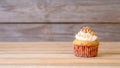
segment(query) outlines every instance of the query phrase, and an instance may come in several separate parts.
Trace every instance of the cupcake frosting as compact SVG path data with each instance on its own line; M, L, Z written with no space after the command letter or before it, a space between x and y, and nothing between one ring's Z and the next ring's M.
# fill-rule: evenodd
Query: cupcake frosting
M97 40L97 36L95 35L94 31L92 31L90 27L86 26L87 27L83 27L80 31L81 32L78 32L75 36L76 39L78 40L89 41L93 41Z

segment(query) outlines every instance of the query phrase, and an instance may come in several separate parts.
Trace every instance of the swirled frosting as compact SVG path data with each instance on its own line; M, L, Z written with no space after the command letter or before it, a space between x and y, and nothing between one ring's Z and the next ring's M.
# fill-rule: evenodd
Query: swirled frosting
M90 27L86 26L85 27L81 27L83 28L79 31L81 32L78 32L75 36L76 39L78 40L89 41L93 41L97 40L97 37Z

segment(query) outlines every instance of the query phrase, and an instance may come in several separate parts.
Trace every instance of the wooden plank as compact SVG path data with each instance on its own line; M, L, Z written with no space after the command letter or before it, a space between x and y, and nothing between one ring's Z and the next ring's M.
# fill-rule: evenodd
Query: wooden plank
M120 61L117 61L120 59L111 59L107 60L103 59L0 59L0 64L13 64L17 65L18 64L26 64L24 65L31 64L29 65L33 64L34 66L34 64L47 65L73 65L86 64L120 64Z
M18 53L12 53L8 52L10 53L7 52L3 54L0 54L0 58L5 59L48 59L46 58L53 59L53 58L60 59L76 59L76 58L71 51L71 53L65 53L67 54L61 53L63 54L57 53L59 54L53 53L43 53L45 54L41 53L37 54L39 53L35 54L37 53L33 53L31 54L29 50L29 52L25 54L25 53L22 52L17 54ZM103 58L110 59L120 59L120 54L119 56L120 53L117 53L116 51L116 55L114 50L114 53L100 53L102 52L100 48L100 51L97 57L94 58L97 59L105 59ZM27 48L26 47L26 49L27 49ZM54 49L55 49L55 48L54 47ZM22 49L21 48L21 50L22 50ZM12 51L12 50L11 49L11 51ZM16 49L16 51L17 51L17 50ZM38 50L37 49L37 51L38 51ZM61 49L61 51L62 51L62 50ZM119 51L119 50L118 49L118 51ZM24 52L25 52L25 51L24 50ZM43 51L42 50L42 52L43 52ZM44 52L45 52L45 51L44 50ZM47 56L46 57L46 55L47 55ZM57 57L56 58L56 56L57 56ZM102 56L102 57L101 58L101 56Z
M105 22L119 23L120 21L120 5L120 1L118 0L85 0L33 0L22 0L18 2L17 0L11 0L13 1L5 0L1 0L0 3L0 22L3 23L14 23L12 22L21 23L31 23L37 22L35 23L54 22L71 22L69 23L76 22L98 22L101 23L99 22L107 23Z
M0 41L14 41L18 42L22 41L26 42L24 41L71 41L73 40L76 33L80 30L82 26L88 26L92 27L92 28L96 33L98 36L100 41L120 41L120 24L98 24L100 25L96 24L0 24Z
M117 66L113 65L115 66L109 65L105 66L107 65L104 66L104 65L99 66L95 65L93 66L89 65L85 66L87 65L75 66L66 65L64 66L60 66L56 65L58 66L55 66L51 65L53 66L47 65L48 66L43 65L45 66L41 65L43 66L37 65L1 65L0 67L3 68L119 68L120 66Z
M0 22L0 24L120 24L120 22L76 22L73 21L69 22Z
M78 66L78 67L82 65L82 66L86 65L84 66L89 66L93 67L98 65L99 66L104 66L102 67L107 66L113 66L111 67L118 66L119 68L120 60L119 62L120 58L120 48L119 50L120 46L119 47L120 43L120 42L100 42L99 53L97 57L88 58L76 57L73 55L72 49L72 45L73 46L71 42L17 42L19 43L15 42L1 42L0 45L0 52L4 52L0 54L0 66L3 65L3 66L5 65L9 66L14 65L12 66L20 65L24 67L26 65L43 65L41 66L48 65L49 66L53 65L62 66L66 65L65 66L69 65L70 66L74 66L74 65ZM64 53L67 49L68 50L71 52L69 53L64 54ZM41 49L34 51L34 48L38 49L39 48ZM55 51L50 53L49 51L50 51L52 50ZM57 50L61 51L61 53L57 52ZM46 51L48 51L47 53L43 53ZM62 49L65 48L65 50ZM43 50L42 52L40 51ZM20 51L22 52L17 52ZM55 62L50 62L53 61ZM37 51L37 55L36 53ZM19 48L21 49L18 49ZM15 51L12 51L13 50ZM39 53L40 52L42 53Z

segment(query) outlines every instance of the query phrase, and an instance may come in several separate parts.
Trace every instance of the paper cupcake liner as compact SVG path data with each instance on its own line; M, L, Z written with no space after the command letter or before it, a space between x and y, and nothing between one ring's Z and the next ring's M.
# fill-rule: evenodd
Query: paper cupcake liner
M74 55L78 57L93 57L97 56L98 50L98 46L86 46L74 45Z

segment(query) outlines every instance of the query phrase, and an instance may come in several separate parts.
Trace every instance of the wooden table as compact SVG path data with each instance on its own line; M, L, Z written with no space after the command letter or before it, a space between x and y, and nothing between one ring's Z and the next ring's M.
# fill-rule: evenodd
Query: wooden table
M104 68L108 68L112 67L116 68L120 68L120 42L101 42L99 48L99 53L98 57L88 58L75 57L73 54L72 47L72 42L1 42L0 45L0 68L38 68L36 67L41 68L81 68L79 67L84 68L95 68L95 67L99 68L103 67Z

